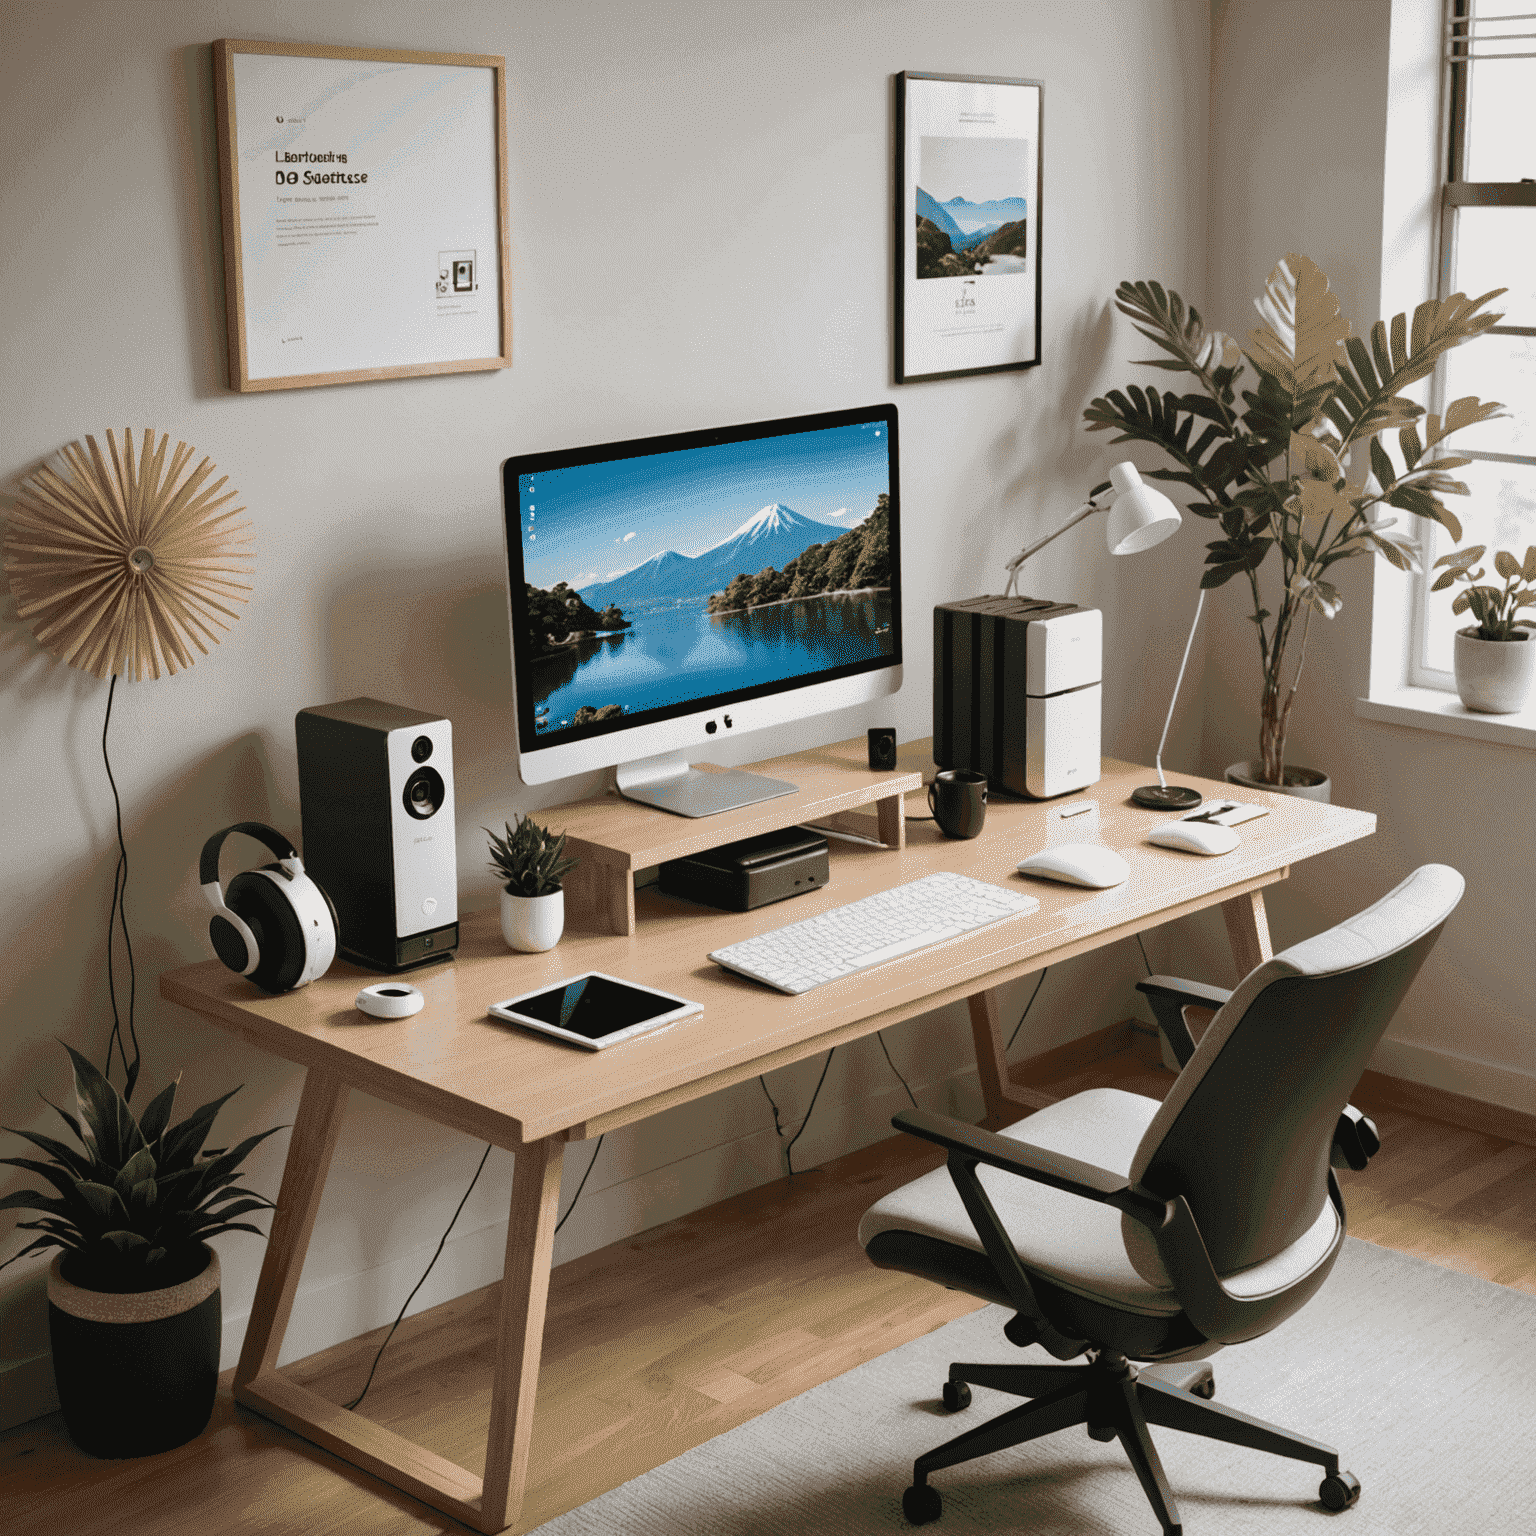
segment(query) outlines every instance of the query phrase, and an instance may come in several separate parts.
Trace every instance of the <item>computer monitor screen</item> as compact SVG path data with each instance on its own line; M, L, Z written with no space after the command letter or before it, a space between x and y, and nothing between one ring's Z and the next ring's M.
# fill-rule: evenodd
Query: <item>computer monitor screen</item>
M520 769L526 782L700 745L719 730L748 730L892 691L901 661L896 407L883 406L510 458L502 467Z

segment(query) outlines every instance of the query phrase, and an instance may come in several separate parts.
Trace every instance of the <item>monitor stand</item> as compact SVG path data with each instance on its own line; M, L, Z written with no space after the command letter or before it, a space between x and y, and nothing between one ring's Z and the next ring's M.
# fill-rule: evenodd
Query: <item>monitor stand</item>
M668 754L618 766L615 772L617 790L625 797L684 817L701 818L799 792L796 784L736 769L718 769L707 772L691 767L681 754Z

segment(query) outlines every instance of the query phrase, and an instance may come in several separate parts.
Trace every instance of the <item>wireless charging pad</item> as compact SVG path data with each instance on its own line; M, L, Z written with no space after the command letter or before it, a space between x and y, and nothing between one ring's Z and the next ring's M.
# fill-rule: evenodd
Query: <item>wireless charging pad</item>
M1139 806L1160 811L1188 811L1197 807L1203 802L1203 796L1192 788L1173 785L1151 785L1137 788L1132 794L1132 801Z

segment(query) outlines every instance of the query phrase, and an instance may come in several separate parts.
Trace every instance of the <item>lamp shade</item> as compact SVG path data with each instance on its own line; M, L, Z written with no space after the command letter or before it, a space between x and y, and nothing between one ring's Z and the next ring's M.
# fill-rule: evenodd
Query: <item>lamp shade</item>
M1176 531L1181 523L1181 515L1167 496L1143 482L1135 466L1128 461L1112 466L1110 478L1116 497L1109 511L1106 534L1108 549L1114 555L1134 554L1156 545Z

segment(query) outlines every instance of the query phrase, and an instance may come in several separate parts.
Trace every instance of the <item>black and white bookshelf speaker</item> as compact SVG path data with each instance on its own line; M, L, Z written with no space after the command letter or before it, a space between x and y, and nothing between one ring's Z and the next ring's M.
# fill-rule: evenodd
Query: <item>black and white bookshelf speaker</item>
M439 716L363 697L298 711L295 724L305 863L311 874L331 896L339 918L339 952L346 958L377 971L401 971L451 955L459 941L451 723Z

